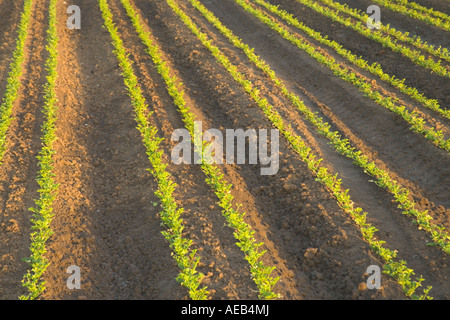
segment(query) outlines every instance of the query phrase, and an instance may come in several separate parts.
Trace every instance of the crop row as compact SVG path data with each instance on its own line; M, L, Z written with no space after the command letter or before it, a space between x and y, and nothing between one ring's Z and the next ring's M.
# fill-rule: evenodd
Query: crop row
M450 62L450 55L448 49L440 46L436 49L434 46L430 45L423 41L418 36L414 37L410 37L409 32L403 32L392 27L388 24L384 24L382 20L379 23L380 27L380 31L388 35L393 37L398 40L407 43L436 57ZM365 12L355 9L350 8L346 3L342 4L338 2L331 0L319 0L328 6L357 19L365 25L369 16Z
M46 243L53 233L50 225L53 219L53 203L58 191L58 184L54 181L53 164L54 163L53 156L55 152L53 145L56 139L57 103L55 88L57 77L58 51L57 53L58 38L56 26L56 0L49 1L49 25L46 38L48 55L46 66L48 73L46 78L47 80L44 90L44 103L43 107L44 121L41 129L42 133L41 139L42 143L42 148L37 157L39 166L39 171L37 179L40 189L38 190L39 196L35 201L35 207L29 209L33 214L31 230L32 229L30 249L31 253L30 257L24 260L31 266L22 280L23 286L28 287L29 294L18 297L23 300L35 299L45 290L45 283L42 279L42 276L49 264L45 255L46 251Z
M330 126L321 118L307 108L298 96L288 90L284 84L270 67L258 56L254 52L254 50L244 43L216 18L213 13L208 10L197 0L189 0L193 6L203 14L207 20L211 23L235 46L240 49L247 55L248 59L267 75L286 97L291 101L292 105L300 111L310 123L314 125L318 132L329 140L337 152L351 159L367 173L376 178L376 184L392 193L394 197L406 214L415 218L419 228L425 230L431 234L433 241L449 254L450 252L449 235L445 232L443 227L435 225L430 223L431 217L426 211L421 212L415 209L415 202L408 199L409 191L400 184L391 178L387 172L379 167L360 151L352 147L347 139L342 139L338 132L330 130Z
M344 64L338 62L332 57L325 55L311 44L291 33L279 23L273 20L266 14L260 10L256 9L245 1L240 0L236 0L244 9L259 19L281 35L281 36L295 45L300 49L304 51L317 61L328 68L337 76L353 85L366 96L378 104L399 115L409 124L411 130L421 134L426 138L434 143L438 147L450 152L450 140L446 140L442 132L430 126L426 126L425 120L417 115L416 111L411 112L407 110L405 106L399 105L396 103L398 99L394 99L386 96L374 89L371 81L357 74Z
M341 181L337 176L331 173L324 167L319 166L322 159L317 159L310 148L306 146L300 137L293 132L290 126L286 125L280 115L268 101L260 95L258 88L240 72L236 66L232 64L228 58L217 46L213 45L211 41L206 34L201 31L188 15L172 0L166 0L173 10L202 43L212 54L216 59L242 87L245 92L254 100L264 113L269 121L279 130L289 143L292 148L301 158L316 177L318 181L325 185L334 195L338 204L345 212L349 214L359 227L364 238L369 244L372 249L377 254L384 260L385 264L384 268L385 272L395 278L403 288L406 295L414 299L426 299L431 286L424 290L422 295L418 295L414 292L421 284L424 279L420 277L412 281L413 270L408 268L405 261L396 261L397 252L383 247L384 241L379 240L375 240L374 235L377 230L374 226L367 222L366 217L367 213L360 208L356 207L348 194L348 190L342 190ZM190 1L194 4L199 7L198 1Z
M6 87L6 91L0 107L0 165L7 148L6 143L8 129L12 120L12 112L13 104L17 97L21 83L21 78L23 71L23 65L25 57L25 44L29 31L29 25L32 9L33 0L25 0L21 16L16 43L16 47L13 54L13 59L10 65L10 69Z
M382 0L374 0L374 2L380 4L389 9L411 17L425 22L428 24L433 25L446 31L450 31L450 24L449 17L441 12L439 12L432 10L427 10L427 8L415 4L415 6L405 0L405 4L397 3L393 3L392 1Z
M415 63L441 76L450 78L450 70L441 65L440 61L435 61L430 57L426 57L418 51L399 44L389 36L384 36L378 32L374 32L365 26L365 22L352 20L351 17L344 18L339 14L339 10L333 10L327 7L322 6L311 0L295 0L300 3L307 6L317 12L332 19L332 20L337 22L356 31L364 36L381 44L385 47L389 48L395 52L400 53Z

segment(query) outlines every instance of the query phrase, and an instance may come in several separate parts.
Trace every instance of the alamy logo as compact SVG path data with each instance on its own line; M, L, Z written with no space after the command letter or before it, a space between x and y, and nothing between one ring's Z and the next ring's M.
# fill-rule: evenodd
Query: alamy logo
M70 5L67 9L67 14L71 14L72 15L68 17L66 24L68 29L81 29L81 12L80 8L76 5Z
M381 287L381 271L379 266L375 265L371 265L367 268L366 273L371 275L367 278L366 284L368 289L380 289Z
M370 5L367 9L367 13L373 15L370 15L367 19L367 28L371 29L377 29L377 30L381 29L381 11L379 6L375 5Z
M261 175L273 175L277 173L279 168L279 131L274 129L270 129L270 143L267 129L248 129L245 131L242 129L225 129L225 140L222 132L217 129L209 129L202 133L202 121L195 121L194 135L193 140L188 129L178 129L173 132L171 139L179 143L172 149L171 158L172 162L176 164L200 164L205 163L214 164L223 164L225 159L226 164L245 164L248 158L248 164L260 164L267 167L261 167Z
M68 278L66 282L66 285L68 289L81 289L81 272L79 267L75 265L72 265L67 268L67 273L71 274Z

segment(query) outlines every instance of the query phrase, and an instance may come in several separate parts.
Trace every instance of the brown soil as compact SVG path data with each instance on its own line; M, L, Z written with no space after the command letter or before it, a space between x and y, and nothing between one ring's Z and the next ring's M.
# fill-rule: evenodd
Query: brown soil
M163 237L155 181L148 171L150 167L108 33L104 28L100 10L95 1L75 0L82 13L82 30L67 30L66 3L58 1L59 60L57 141L54 172L60 187L54 208L53 235L48 243L49 267L44 275L46 290L40 299L188 299L187 291L174 280L179 271L167 242ZM263 258L265 264L276 267L273 276L281 277L274 289L285 299L405 299L402 290L395 280L383 274L381 290L365 290L366 270L369 265L383 265L370 249L352 220L338 206L329 191L322 186L286 142L280 138L280 171L274 176L260 176L260 165L225 165L221 167L226 179L233 185L232 192L266 252ZM401 119L363 96L357 89L340 80L310 57L249 15L232 0L205 1L204 4L272 67L289 88L299 95L306 104L411 191L420 208L429 210L436 222L450 229L450 170L448 154L411 131ZM217 203L217 198L205 182L205 176L198 165L172 165L168 157L174 144L170 140L173 130L184 127L180 115L118 0L110 0L110 7L150 109L154 112L150 120L165 140L162 144L170 172L178 186L173 196L184 209L185 237L192 239L201 259L198 270L205 274L204 284L210 289L212 299L257 299L257 288L250 276L249 268ZM28 266L20 259L29 255L30 208L37 193L36 174L41 122L42 86L45 80L45 31L48 1L36 0L22 90L14 110L15 119L8 134L8 151L0 171L0 299L14 299L24 292L20 282ZM431 295L436 299L450 299L448 279L450 272L448 257L438 248L426 246L430 236L419 230L397 207L391 195L376 186L361 169L336 153L286 100L276 87L194 9L185 0L178 0L180 4L249 79L260 86L261 92L292 127L323 160L322 164L337 173L356 204L368 212L369 221L379 229L377 236L400 255L417 274L425 278L424 286L432 285ZM273 128L260 109L178 18L164 1L133 1L172 69L184 85L186 102L206 129ZM388 51L382 54L379 46L303 7L294 0L284 1L272 0L307 24L372 62L379 61L385 71L394 74L445 105L450 91L448 81L415 66L409 60ZM70 290L66 287L67 269L72 264L81 268L81 290ZM14 34L2 34L1 61L7 63L13 49ZM1 12L12 27L17 26L22 1ZM450 132L450 124L429 111L419 109L431 119L437 119L445 132ZM390 94L399 96L414 108L421 108L382 83L376 83ZM411 20L399 15L399 20L407 27ZM423 25L424 34L429 35L433 29Z

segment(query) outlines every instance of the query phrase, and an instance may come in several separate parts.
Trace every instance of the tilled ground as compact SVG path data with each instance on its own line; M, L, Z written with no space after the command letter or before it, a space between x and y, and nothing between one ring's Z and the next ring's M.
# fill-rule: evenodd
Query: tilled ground
M56 179L60 186L54 210L53 235L48 244L49 267L44 276L47 287L41 299L188 299L187 292L174 280L179 270L163 237L155 181L147 170L150 165L135 122L133 111L113 49L109 33L103 27L101 13L95 1L75 0L82 13L82 30L67 30L66 2L58 2L59 59L57 92L59 103L55 165ZM280 136L280 167L277 175L261 176L259 165L225 165L221 167L227 180L233 184L232 193L255 232L256 240L264 242L264 264L277 267L272 275L281 278L274 289L285 299L405 299L402 289L395 280L383 274L381 290L364 289L367 266L384 264L371 250L353 221L339 207L330 192L319 183L287 143ZM450 229L450 168L447 154L410 130L398 117L366 98L354 87L341 80L246 12L232 0L210 1L204 0L203 4L271 66L287 86L336 129L410 190L420 209L428 209L436 222ZM12 300L24 292L20 282L28 266L20 259L29 255L30 208L37 193L36 174L41 120L42 90L44 78L46 11L47 1L36 0L22 90L14 112L15 119L8 135L9 148L0 171L0 225L0 298ZM369 182L370 178L349 160L338 155L286 100L276 87L194 9L185 1L177 1L249 79L261 86L261 92L292 127L323 160L322 164L339 175L355 203L369 213L368 220L381 231L376 234L418 274L425 278L424 286L432 285L431 296L437 299L450 299L448 277L450 273L448 257L438 248L427 246L428 236L417 228L398 208L391 195ZM187 103L206 129L272 129L271 125L259 108L163 1L133 1L172 70L183 83ZM206 275L203 281L210 291L212 299L256 299L258 294L246 261L223 217L215 195L205 182L205 176L198 165L171 165L167 167L178 186L174 196L184 209L185 235L190 238L201 259L198 269ZM446 106L450 89L447 81L414 65L409 61L303 7L294 0L282 1L272 0L307 24L372 62L378 60L386 72L395 74ZM174 130L184 127L182 119L119 0L110 0L110 7L150 109L154 112L150 120L165 140L162 145L168 162L174 143L169 140ZM6 64L14 46L14 28L17 24L22 2L18 1L3 14L12 31L2 35L1 59ZM81 290L68 290L66 268L76 264L81 269L82 285ZM421 37L430 42L440 40L427 25L420 25ZM407 28L413 23L409 17L395 16L400 26ZM449 132L450 124L442 120L444 132ZM367 1L358 1L355 6L365 6Z

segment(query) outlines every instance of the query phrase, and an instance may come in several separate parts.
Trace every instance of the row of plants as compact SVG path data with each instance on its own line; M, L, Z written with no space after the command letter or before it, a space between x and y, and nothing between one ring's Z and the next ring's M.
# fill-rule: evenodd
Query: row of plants
M225 180L223 175L220 170L208 157L211 153L207 150L210 146L205 142L201 142L194 140L195 148L203 153L203 160L201 164L201 168L205 175L207 184L212 188L218 199L217 204L223 209L222 212L229 226L234 230L233 234L237 242L237 246L243 251L250 266L250 272L253 280L258 287L260 299L273 299L280 296L272 290L279 278L273 278L271 274L275 268L264 265L260 258L264 255L266 251L259 248L264 244L261 242L256 242L252 228L245 222L244 217L245 213L239 211L240 204L234 205L234 198L230 191L232 186ZM187 105L185 100L181 82L175 76L171 76L171 70L167 63L164 59L158 46L152 41L150 32L145 30L140 18L133 7L128 0L121 0L122 3L139 37L144 45L156 68L161 77L165 82L168 92L171 96L181 116L186 128L190 133L191 137L196 137L195 132L197 129L195 125L195 116ZM168 3L180 16L181 12L173 1L168 1Z
M407 43L432 55L443 60L450 61L450 54L447 48L442 48L442 45L435 49L435 46L429 44L425 41L422 41L419 36L410 36L409 32L403 32L392 27L391 27L389 23L385 24L380 20L380 31L388 35L392 36L398 40ZM331 0L319 0L323 3L332 8L336 9L340 12L347 14L359 20L364 24L366 23L369 17L366 12L353 8L351 8L345 3L342 4L338 2Z
M192 240L185 238L183 234L184 227L184 223L182 218L183 208L178 206L173 194L178 185L173 181L170 173L166 169L168 164L163 162L163 151L160 146L163 139L158 136L158 132L156 128L150 124L149 119L154 112L149 111L147 105L137 78L133 70L132 64L125 49L121 38L113 21L113 17L106 0L97 0L104 20L104 25L110 34L114 48L114 52L121 68L124 81L135 112L135 119L137 123L137 128L141 134L148 158L152 166L149 170L151 172L158 184L158 189L154 192L159 199L162 210L160 213L161 220L166 229L162 233L173 251L172 255L178 266L180 271L176 279L181 285L188 289L190 298L194 300L206 300L209 293L206 286L201 287L202 280L205 276L196 270L200 260L196 250L191 248L192 244Z
M406 0L394 0L394 2L402 5L406 7L414 9L418 11L420 11L444 20L449 20L450 22L450 16L440 11L436 10L432 8L425 7L415 2L410 1Z
M411 4L407 5L399 3L393 3L392 1L382 0L374 0L374 2L379 4L391 10L411 17L425 22L428 24L433 25L446 31L450 31L450 21L447 16L442 13L436 17L436 11L432 11L424 10L424 7L418 7L414 8Z
M337 53L360 68L369 72L375 75L384 81L396 88L401 92L407 95L423 105L424 106L434 111L445 118L450 119L450 110L443 109L441 107L436 99L430 99L426 97L415 88L404 84L405 79L399 79L384 72L380 64L376 62L370 64L361 57L357 56L350 51L346 49L340 44L323 36L318 32L305 25L292 15L287 12L286 11L263 0L254 0L254 2L262 6L274 14L281 18L290 25L295 27L301 30L314 39L323 44L333 49Z
M350 17L345 18L340 15L339 10L333 10L330 8L319 5L318 3L311 0L295 0L300 3L329 18L351 29L352 29L368 38L383 45L383 46L403 55L408 58L414 63L423 67L438 75L448 78L450 78L450 70L443 66L440 61L436 61L430 57L426 57L418 51L400 44L390 36L385 36L381 33L373 31L366 27L366 22L359 21L355 21Z
M299 136L295 134L289 126L285 124L282 118L270 103L265 98L260 95L258 88L239 71L237 66L231 63L228 57L224 55L218 47L212 44L212 40L204 33L203 33L187 14L172 0L166 0L173 10L193 33L235 80L262 110L268 119L280 132L286 139L292 148L301 158L307 165L318 181L325 185L334 195L338 204L344 212L348 213L359 227L364 238L369 244L372 250L384 260L384 272L395 278L402 287L406 296L416 299L432 299L428 295L431 287L425 288L420 296L416 292L417 288L421 286L424 280L422 276L412 280L414 273L412 269L408 268L404 260L397 261L397 251L392 250L384 247L384 241L380 240L376 240L374 235L378 230L366 220L367 213L363 212L362 208L356 206L349 195L347 190L342 190L341 181L336 174L329 173L327 168L320 166L322 159L317 159L313 152L304 142Z
M415 110L411 112L407 110L405 106L397 104L398 98L387 97L374 88L372 82L366 78L353 72L349 67L342 63L337 62L333 57L324 54L314 46L303 39L298 37L290 32L279 23L275 21L265 13L242 0L234 0L248 12L256 17L261 21L280 34L284 38L292 43L305 52L321 64L327 67L337 76L358 88L358 90L373 101L400 116L409 124L409 128L413 131L421 134L435 145L440 148L450 152L450 140L446 140L442 131L438 130L431 126L427 126L425 120L419 116Z
M29 33L29 26L33 1L31 0L25 0L24 3L16 41L16 47L13 54L13 58L9 68L9 70L6 87L6 91L0 107L0 165L7 148L7 131L13 119L12 114L13 105L18 95L19 89L21 85L21 77L23 73L23 65L25 58L25 43Z
M30 268L24 276L21 284L28 289L28 294L18 297L22 300L29 300L36 299L45 289L45 282L41 278L49 264L48 260L45 255L47 251L46 247L46 243L53 233L50 225L54 217L53 210L53 203L56 197L58 189L58 184L54 181L53 165L54 161L53 156L55 152L53 148L53 144L56 140L57 102L55 87L58 76L57 72L58 56L57 48L58 42L58 38L56 26L56 0L51 0L49 3L48 15L49 13L49 26L47 32L47 45L48 57L46 63L47 75L44 90L44 101L43 109L44 121L41 130L42 134L41 138L42 148L37 157L38 161L39 169L37 180L40 188L38 189L39 196L35 201L35 206L29 209L33 214L31 232L30 257L23 259L29 264Z
M416 203L409 199L409 190L390 177L389 173L378 166L359 150L351 146L348 139L343 139L339 132L330 130L330 125L317 115L307 108L302 100L292 92L288 90L284 84L269 65L264 62L259 56L255 54L254 49L250 47L233 34L233 32L220 22L217 17L197 0L188 0L199 12L225 36L231 44L240 49L247 55L248 59L267 75L280 90L291 102L317 130L320 134L328 139L338 153L351 159L369 175L376 178L375 183L379 186L388 190L394 197L405 214L413 217L419 228L425 230L431 234L432 239L435 244L442 248L445 252L450 253L449 235L445 232L445 228L431 223L432 218L427 211L420 211L415 209Z

